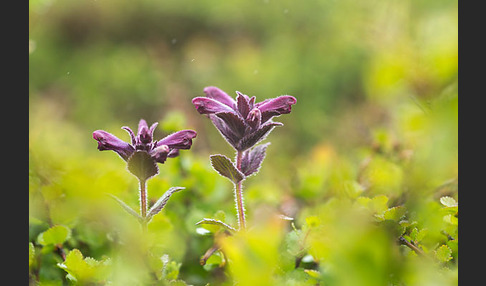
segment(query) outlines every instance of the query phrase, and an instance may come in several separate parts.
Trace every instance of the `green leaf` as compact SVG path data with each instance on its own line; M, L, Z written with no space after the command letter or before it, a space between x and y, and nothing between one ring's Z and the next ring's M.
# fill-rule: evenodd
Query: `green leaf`
M162 195L159 199L150 209L147 214L147 221L150 221L154 215L158 213L164 208L172 194L181 190L186 189L183 187L172 187Z
M435 252L437 259L438 259L443 262L446 262L452 259L451 253L452 255L452 251L447 245L443 245L438 248L437 249Z
M94 259L89 257L83 258L83 254L77 249L73 249L68 253L64 262L62 263L58 263L57 266L66 271L69 274L65 276L74 282L80 283L80 284L100 281L105 280L109 273L108 268L110 266L111 262L109 258L104 259L100 261Z
M35 261L35 248L32 242L29 242L29 270L30 268L33 264Z
M444 196L440 198L441 205L442 204L447 207L454 207L458 206L458 205L454 198L453 198L449 196Z
M308 274L310 276L314 278L320 278L320 272L312 269L304 269L304 272Z
M145 151L137 151L128 159L127 164L128 170L134 175L141 181L145 181L149 178L157 174L159 170L155 160Z
M444 221L450 224L455 225L457 226L458 224L458 218L455 216L451 214L447 214L449 215L445 215L443 218Z
M224 256L223 258L220 251L216 251L213 255L210 256L203 267L207 270L209 270L213 268L212 265L214 264L220 267L222 267L224 264Z
M229 179L235 184L239 183L239 182L245 178L244 174L238 170L230 159L223 155L211 155L210 158L211 164L214 169L221 175Z
M410 238L416 243L417 243L423 240L423 239L426 235L428 231L429 230L425 229L417 230L419 229L415 227L410 233Z
M358 203L374 212L375 213L380 215L388 209L388 197L384 195L378 195L372 198L373 199L366 197L358 197L357 200Z
M384 212L384 219L386 220L390 220L399 221L400 218L405 214L406 210L405 208L401 206L396 206L398 207L394 207L390 208Z
M306 224L310 227L308 228L313 228L319 226L321 222L320 223L320 219L316 216L309 216L305 218Z
M123 209L131 215L138 219L141 223L143 220L143 218L134 210L130 207L124 202L122 200L111 194L106 194L108 195L117 201Z
M205 224L213 225L217 225L222 227L230 231L230 232L234 232L238 231L236 229L221 221L215 219L211 219L205 218L204 219L196 223L196 225Z
M171 280L177 280L179 273L180 268L182 264L174 261L170 261L170 262L166 264L166 273L165 278L170 281Z
M44 232L40 233L37 238L38 243L44 245L44 246L49 245L56 245L64 243L66 240L70 238L71 234L71 230L67 227L63 225L55 225Z

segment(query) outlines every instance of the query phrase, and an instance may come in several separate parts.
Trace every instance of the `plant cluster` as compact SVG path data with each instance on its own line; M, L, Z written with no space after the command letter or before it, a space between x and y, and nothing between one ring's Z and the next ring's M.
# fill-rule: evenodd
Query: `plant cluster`
M316 149L315 159L306 163L297 186L303 202L316 189L327 189L332 191L319 199L320 203L307 202L297 219L290 211L266 213L256 209L258 219L249 224L244 203L243 182L260 171L270 142L260 144L274 128L284 124L273 121L274 117L289 113L297 100L293 96L285 95L257 102L255 98L237 91L235 100L216 86L204 88L205 97L195 97L192 101L197 112L206 116L235 151L235 160L218 153L209 156L210 165L217 174L229 180L233 186L237 226L221 211L216 212L213 218L198 219L192 226L202 239L211 238L210 245L204 253L198 253L200 266L213 275L224 273L217 284L228 285L234 284L249 285L257 279L260 285L415 285L431 281L429 274L405 275L419 267L431 268L430 273L441 274L433 281L455 281L458 256L458 202L454 199L456 180L445 182L432 194L441 196L426 201L407 200L401 190L405 174L402 167L412 162L410 151L393 144L387 134L377 132L375 141L356 173L342 165L345 158L337 158L326 146ZM157 199L149 199L148 181L160 173L159 164L165 164L168 158L178 158L181 150L190 150L197 135L195 130L175 131L159 140L153 139L158 122L150 126L141 118L136 135L129 127L122 127L130 136L130 144L103 130L97 130L92 133L100 151L112 150L126 163L127 170L137 178L139 187L139 212L114 194L107 192L139 225L139 229L123 233L106 230L109 241L102 239L104 243L116 245L111 255L104 253L97 259L83 255L83 244L95 243L79 236L80 228L52 222L53 211L48 210L48 227L38 233L34 242L29 242L29 274L32 282L49 276L41 265L54 262L58 269L64 271L66 281L78 285L118 285L124 283L142 285L189 285L178 275L184 265L169 255L166 236L158 233L176 225L164 223L164 216L157 216L166 206L173 194L187 188L183 187L171 187ZM190 190L207 185L202 179L211 176L208 169L197 181L186 180ZM178 165L174 172L197 176L197 168ZM127 267L135 267L136 278L125 280L123 273ZM360 261L349 254L359 253ZM191 197L186 190L187 202L191 203ZM354 271L355 275L346 275L346 271ZM311 178L315 172L319 181ZM152 223L157 217L156 226L152 227ZM134 259L128 265L126 258ZM45 198L47 209L51 206Z

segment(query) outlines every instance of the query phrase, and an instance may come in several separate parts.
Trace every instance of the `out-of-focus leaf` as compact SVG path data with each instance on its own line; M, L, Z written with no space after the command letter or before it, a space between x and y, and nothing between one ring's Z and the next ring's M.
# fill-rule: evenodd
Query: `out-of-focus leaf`
M46 245L56 245L64 243L66 240L70 238L71 234L71 229L63 225L55 225L44 232L39 234L37 238L38 243L39 243L45 246Z
M458 218L455 216L451 214L450 214L443 216L443 220L448 223L454 225L458 225Z
M225 263L224 257L222 255L220 251L217 251L209 257L203 267L204 268L207 270L210 270L214 268L214 266L218 267L222 267Z
M214 169L221 175L229 179L235 184L236 184L245 178L244 174L239 171L234 165L230 159L223 155L211 155L210 158L211 164Z
M166 274L165 278L168 280L177 280L177 279L179 275L180 268L182 264L175 261L171 261L167 264L166 269ZM185 284L181 284L182 285L186 285L185 282L182 282ZM175 284L175 285L179 285L180 284Z
M436 258L443 262L446 262L452 259L451 253L452 255L452 250L446 245L441 245L435 252Z
M64 262L62 263L58 263L57 265L68 273L67 278L71 280L80 284L87 283L92 283L101 281L105 280L109 273L109 268L111 264L111 260L108 258L99 261L89 257L84 258L82 253L77 249L72 249L68 254Z
M30 268L33 264L35 260L35 250L34 246L32 242L29 242L29 270Z
M313 228L319 226L321 222L320 223L320 219L316 216L307 216L305 220L307 225L311 228Z
M390 208L384 212L383 216L385 220L393 220L398 222L402 216L406 213L406 208L405 208L402 206L396 206L398 207L394 207Z
M426 235L428 231L427 229L419 229L415 227L410 233L410 239L417 243L423 240L423 239Z
M357 202L361 205L369 209L373 212L377 214L382 215L387 209L388 211L388 197L384 195L378 195L372 198L364 197L359 197L357 198Z
M445 197L441 197L440 200L441 204L442 204L447 207L454 207L458 205L454 198L453 198L449 196L443 196Z
M312 269L305 269L304 272L308 274L310 276L314 278L319 278L320 276L320 272Z

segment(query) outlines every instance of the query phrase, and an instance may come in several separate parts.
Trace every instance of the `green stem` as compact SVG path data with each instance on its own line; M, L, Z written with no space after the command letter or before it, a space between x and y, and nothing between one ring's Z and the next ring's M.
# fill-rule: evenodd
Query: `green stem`
M236 184L236 200L238 216L238 220L239 230L247 228L246 227L245 216L245 212L243 199L242 188L242 181L241 181ZM237 160L236 164L237 169L241 171L241 163L243 151L237 151Z
M145 232L147 229L147 222L145 221L147 213L147 197L146 184L146 180L140 180L140 212L143 219L143 222L141 223L143 231Z

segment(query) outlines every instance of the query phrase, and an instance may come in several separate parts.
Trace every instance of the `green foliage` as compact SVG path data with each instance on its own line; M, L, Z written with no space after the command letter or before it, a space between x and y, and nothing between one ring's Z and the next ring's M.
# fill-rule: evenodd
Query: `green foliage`
M157 174L159 170L156 163L147 152L141 151L135 151L130 157L127 162L127 167L130 172L134 175L142 182L144 182L151 177Z
M233 163L230 159L223 155L211 155L210 158L211 164L214 169L222 176L226 177L227 178L235 184L236 184L245 178L244 174L243 174L235 167Z
M89 257L83 257L83 254L77 249L73 249L68 253L64 262L57 265L68 273L66 276L68 279L76 284L101 283L106 282L107 276L109 275L110 259L106 258L99 261Z
M57 225L50 228L44 232L40 233L37 238L37 242L42 245L46 246L47 245L59 245L63 244L66 240L70 238L71 234L71 230L67 227L62 225Z
M102 284L107 285L255 285L458 285L458 166L457 1L390 1L377 5L372 1L191 1L114 0L96 1L29 0L29 278L32 285ZM248 231L235 234L225 226L237 225L233 199L233 183L242 179L229 158L221 160L218 170L231 178L228 182L213 171L208 154L233 152L214 127L194 110L190 100L210 84L228 91L236 90L265 99L288 93L298 98L290 116L277 118L286 125L263 141L273 145L265 151L265 161L257 176L248 176L244 181ZM139 183L130 170L143 177L156 173L152 167L126 169L126 162L112 152L99 152L91 135L95 129L112 130L115 136L130 141L120 126L134 126L141 118L160 123L153 138L160 138L177 130L192 129L199 133L191 149L158 166L159 173L147 181L148 198L154 214L162 205L164 195L174 185L186 189L170 198L170 205L153 216L145 235L137 222L119 207L138 215ZM202 266L199 259L216 243L221 247ZM282 214L294 220L282 220Z

